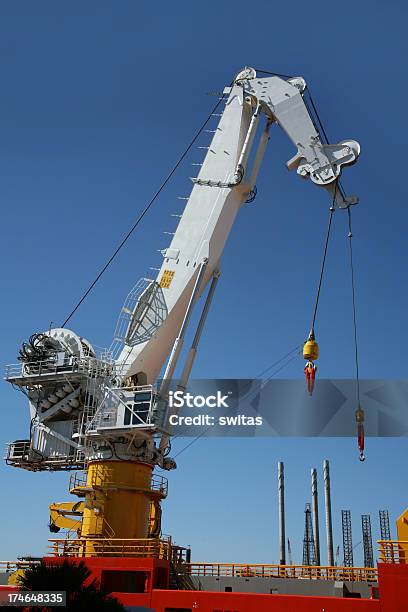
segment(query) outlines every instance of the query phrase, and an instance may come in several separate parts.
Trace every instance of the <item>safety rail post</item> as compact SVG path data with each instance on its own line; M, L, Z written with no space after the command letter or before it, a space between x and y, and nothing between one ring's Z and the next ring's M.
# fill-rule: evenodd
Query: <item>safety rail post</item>
M279 569L278 574L279 572L279 577L285 577L285 566L281 565L279 565Z

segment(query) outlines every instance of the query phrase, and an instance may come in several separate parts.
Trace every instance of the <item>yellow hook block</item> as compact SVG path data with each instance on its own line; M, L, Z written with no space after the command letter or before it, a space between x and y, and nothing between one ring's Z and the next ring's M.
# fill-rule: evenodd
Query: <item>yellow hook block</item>
M305 343L303 349L303 356L305 360L310 361L314 361L318 359L319 353L319 348L317 343L315 340L314 332L312 331L309 335L308 339Z

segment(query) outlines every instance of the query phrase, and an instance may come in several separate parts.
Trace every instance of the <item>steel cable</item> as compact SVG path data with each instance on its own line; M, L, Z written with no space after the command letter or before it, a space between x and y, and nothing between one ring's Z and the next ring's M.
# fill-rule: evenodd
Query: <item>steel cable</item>
M317 314L318 306L320 297L321 289L327 256L328 247L331 231L333 215L335 211L335 202L337 187L337 183L336 181L334 192L332 204L330 208L329 220L327 229L326 236L324 251L321 266L319 279L317 291L313 313L311 325L311 332L314 332L314 327Z
M353 319L355 358L356 378L356 382L357 398L358 406L360 406L360 389L359 370L358 347L357 328L356 313L355 290L355 280L354 269L353 252L352 241L353 233L352 235L351 215L350 206L347 210L348 214L348 224L349 232L348 236L349 240L350 265L351 279L352 297Z

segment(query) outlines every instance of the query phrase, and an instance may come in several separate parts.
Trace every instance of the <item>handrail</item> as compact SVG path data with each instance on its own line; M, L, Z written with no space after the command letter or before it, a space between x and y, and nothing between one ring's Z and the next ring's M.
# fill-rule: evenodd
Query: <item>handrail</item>
M379 548L379 560L381 563L392 564L408 564L408 540L378 540Z
M5 453L4 458L7 464L16 467L21 467L33 471L58 469L63 470L70 470L74 469L79 470L85 466L85 462L82 451L79 448L73 456L44 456L39 450L32 448L30 440L17 440L15 441L6 443L5 448Z
M167 497L168 491L168 478L158 474L153 474L148 488L146 488L146 492L158 493L164 497ZM72 490L76 488L87 487L87 474L84 472L76 472L70 476L69 490ZM93 472L93 480L96 482L91 482L91 487L100 488L108 488L112 486L116 488L121 486L125 487L129 486L125 483L122 483L115 480L113 481L104 481L103 485L96 484L97 474Z
M376 582L378 578L377 568L330 566L314 566L292 565L264 564L198 563L185 564L191 574L196 576L239 577L264 577L289 578L325 580Z
M75 540L63 539L50 539L51 556L58 557L88 557L92 556L135 557L154 558L170 560L172 556L172 549L171 540L157 539L128 539L106 538L79 538Z
M0 570L4 571L8 571L12 572L18 569L27 568L33 565L36 565L41 562L38 560L10 560L8 561L0 560Z
M68 373L87 374L96 374L105 376L112 373L115 364L105 354L103 360L93 356L87 356L81 357L71 356L62 364L57 361L50 359L28 362L21 362L17 364L9 364L6 366L5 379L23 378L29 380L30 378L45 375L52 375Z

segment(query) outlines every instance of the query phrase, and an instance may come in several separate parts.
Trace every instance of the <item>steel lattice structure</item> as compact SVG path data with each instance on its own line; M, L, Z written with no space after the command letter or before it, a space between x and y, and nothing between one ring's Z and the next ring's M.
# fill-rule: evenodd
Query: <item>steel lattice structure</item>
M314 539L312 522L311 511L311 504L306 502L305 507L305 525L303 545L303 566L311 566L316 565L316 560Z
M390 525L389 518L389 514L388 510L380 510L379 513L380 524L381 540L391 540Z
M342 525L343 545L344 559L343 563L344 567L354 567L353 555L352 534L351 514L350 510L342 510Z
M363 540L364 560L364 567L374 567L373 543L372 542L371 520L370 515L362 515L362 536Z

